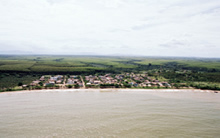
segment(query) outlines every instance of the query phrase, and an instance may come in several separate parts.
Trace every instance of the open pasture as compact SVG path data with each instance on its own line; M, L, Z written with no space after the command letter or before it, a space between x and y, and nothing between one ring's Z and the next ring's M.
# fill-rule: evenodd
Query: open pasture
M41 56L0 56L0 71L11 71L34 72L64 72L85 71L110 70L114 70L118 71L127 69L134 70L147 70L149 66L160 66L164 68L171 66L174 62L175 67L201 68L204 69L215 70L220 71L220 59L209 59L187 58L163 58L141 57L115 57L93 56Z
M161 58L143 58L141 59L139 60L141 61L136 61L135 63L143 65L147 65L151 64L154 65L158 65L163 66L170 63L176 63L178 65L186 67L191 67L202 68L213 69L220 70L220 59L208 59L192 58L163 58L165 59Z

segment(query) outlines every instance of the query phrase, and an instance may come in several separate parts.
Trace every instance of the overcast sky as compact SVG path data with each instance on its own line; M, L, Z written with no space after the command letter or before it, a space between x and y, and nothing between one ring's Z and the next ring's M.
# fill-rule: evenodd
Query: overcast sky
M94 54L105 55L129 55L152 56L173 56L196 57L220 57L220 0L0 0L0 54L45 54L90 55Z

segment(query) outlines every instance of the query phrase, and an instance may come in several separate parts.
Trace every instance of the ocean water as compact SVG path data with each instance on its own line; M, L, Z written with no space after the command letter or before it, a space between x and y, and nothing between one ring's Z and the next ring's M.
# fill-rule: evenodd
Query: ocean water
M86 90L51 90L47 91L43 90L42 91L20 92L0 93L0 138L25 138L23 137L31 138L35 138L70 137L92 137L123 137L130 138L128 137L167 138L181 138L190 138L195 137L213 138L220 137L220 93L216 93L200 91L186 90L179 91L171 90Z

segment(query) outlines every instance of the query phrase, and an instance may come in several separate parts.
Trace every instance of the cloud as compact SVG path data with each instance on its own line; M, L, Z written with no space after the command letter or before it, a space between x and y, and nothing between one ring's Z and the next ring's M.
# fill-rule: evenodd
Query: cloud
M214 57L220 57L216 51L219 51L220 39L219 41L220 30L220 9L219 11L220 4L219 0L195 0L191 1L187 0L172 0L168 1L162 0L153 1L147 0L99 0L95 1L87 0L31 0L0 0L0 45L1 50L0 54L5 54L1 51L24 51L20 53L24 53L30 51L36 54L46 53L47 54L76 54L85 53L108 54L113 55L117 53L132 55L154 56L155 55L184 56L183 52L187 56ZM208 54L204 54L203 49L207 51ZM196 54L192 52L196 48ZM198 50L202 48L203 50Z
M169 40L167 42L160 44L161 47L168 48L173 48L186 47L190 46L190 42L186 39L181 38L183 39L174 39L176 38Z

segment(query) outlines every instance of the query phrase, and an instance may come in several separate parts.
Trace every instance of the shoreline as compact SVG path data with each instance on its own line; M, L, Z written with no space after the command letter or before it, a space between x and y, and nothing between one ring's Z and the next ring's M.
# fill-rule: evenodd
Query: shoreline
M90 88L86 89L43 89L35 90L37 89L33 90L24 90L12 91L8 91L0 92L0 94L3 93L10 93L25 92L25 93L28 92L33 92L48 91L46 92L53 91L68 91L77 92L81 91L88 92L124 92L122 91L126 92L127 91L132 92L145 91L145 92L149 91L153 92L151 91L159 92L163 91L164 92L183 92L183 91L187 92L191 91L192 92L201 92L216 93L220 93L220 91L212 90L193 89L134 89L118 88L109 88L103 89L99 88L101 89L95 88Z

